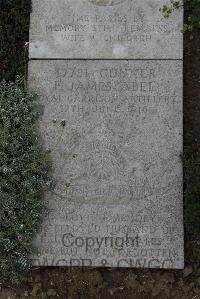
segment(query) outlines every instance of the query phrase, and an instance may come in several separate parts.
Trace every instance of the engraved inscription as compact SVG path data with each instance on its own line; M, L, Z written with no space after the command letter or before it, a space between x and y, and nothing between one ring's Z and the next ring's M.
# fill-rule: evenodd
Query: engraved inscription
M41 265L46 261L47 265L59 265L59 263L66 265L93 265L92 257L101 265L104 260L104 266L111 267L111 260L115 259L115 266L146 267L156 267L160 268L173 267L174 263L181 253L175 246L171 246L171 242L176 240L174 236L178 234L178 229L176 225L172 223L165 223L161 221L154 205L148 208L129 210L123 207L121 211L114 208L98 208L94 210L88 207L88 211L76 211L76 206L69 206L65 213L63 210L59 215L60 224L55 224L55 210L52 210L48 217L48 221L41 231L36 241L43 244L37 251L38 256L37 265ZM85 222L84 228L79 226L80 222ZM165 245L163 243L170 237L170 242ZM50 259L43 259L40 257L46 255ZM64 257L64 261L60 259L59 257ZM176 207L170 207L175 211ZM78 257L84 256L84 260Z
M46 111L52 110L52 119L45 112L41 127L47 148L51 153L55 163L54 167L56 171L54 194L62 199L93 201L101 202L138 201L150 201L155 191L159 197L168 190L173 183L175 176L171 174L166 181L166 176L171 172L173 153L171 148L167 153L162 153L165 143L167 146L167 138L152 149L152 143L147 141L160 135L158 123L162 118L161 126L165 126L165 135L170 134L174 123L168 123L168 119L177 109L179 96L176 86L169 92L169 81L161 77L161 69L159 63L143 62L126 62L116 63L107 61L98 63L90 62L85 63L81 62L75 64L68 62L58 65L53 73L51 91L46 93L43 97L46 102ZM164 176L159 175L157 169L158 165L165 170Z
M33 58L63 58L114 59L122 58L133 59L141 59L145 58L150 59L178 58L182 57L182 50L181 46L182 38L181 30L182 26L182 11L178 10L178 15L172 16L169 20L163 17L159 9L163 5L159 1L151 0L147 4L146 0L78 0L74 1L70 0L60 0L55 7L55 0L43 0L41 5L41 0L34 0L31 18L30 44L29 55Z
M69 23L65 24L61 24L57 23L51 24L46 25L46 34L54 33L52 32L59 34L63 41L64 42L84 42L88 40L92 42L101 40L107 44L110 44L114 42L125 42L131 44L134 42L138 42L146 44L152 41L153 35L161 33L166 35L170 30L170 24L167 24L162 18L153 24L147 22L144 11L140 8L135 11L130 21L127 14L118 13L106 15L98 15L94 14L93 16L73 13L74 14L68 14Z
M35 265L48 265L124 267L179 268L183 266L183 244L182 217L180 210L182 183L182 171L180 155L182 150L182 61L174 61L80 60L59 60L55 61L33 61L29 62L31 86L38 93L42 112L39 123L42 138L45 146L52 158L53 188L45 196L47 211L41 231L35 240L35 244L38 249L37 254L33 258Z
M95 5L102 6L112 6L120 4L126 1L127 0L88 0L89 2Z

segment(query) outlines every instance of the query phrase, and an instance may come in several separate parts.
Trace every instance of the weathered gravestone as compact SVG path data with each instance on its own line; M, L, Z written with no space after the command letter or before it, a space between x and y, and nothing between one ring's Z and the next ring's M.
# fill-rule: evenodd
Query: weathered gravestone
M119 58L134 59L178 59L182 58L182 35L180 31L182 23L182 14L179 12L174 13L170 20L162 18L159 8L167 1L165 0L80 0L33 0L33 13L31 19L30 42L30 58L40 58L81 59L85 58L94 59L100 58L105 59Z
M48 212L40 232L35 240L38 254L33 257L35 265L101 266L115 267L183 268L184 264L183 234L182 173L181 153L182 153L182 39L180 31L182 20L182 11L177 12L171 20L163 19L159 11L162 1L100 0L62 0L58 1L34 0L31 19L30 42L30 58L35 58L29 61L29 83L32 89L38 93L41 107L43 111L39 124L45 147L50 153L53 165L54 189L44 195Z

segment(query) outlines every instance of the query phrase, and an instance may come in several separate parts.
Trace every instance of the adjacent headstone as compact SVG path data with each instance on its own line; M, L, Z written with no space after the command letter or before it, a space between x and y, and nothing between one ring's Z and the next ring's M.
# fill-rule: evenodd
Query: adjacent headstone
M39 124L44 146L51 156L54 187L44 195L47 212L41 229L34 242L38 251L33 258L35 266L86 266L152 268L183 268L184 264L182 183L182 92L182 37L179 28L182 22L182 11L178 12L173 19L164 20L159 12L162 1L100 0L42 1L34 0L31 21L31 29L30 58L34 58L29 64L29 85L39 95L38 99L42 113ZM83 40L69 38L70 30L74 36L83 36ZM129 40L115 40L116 36L122 36L126 39L130 35ZM89 37L94 29L98 29L93 39ZM142 39L146 35L152 35L149 39ZM105 36L110 36L108 42Z
M85 58L94 59L114 59L118 58L135 59L182 59L182 35L180 31L183 17L182 10L178 10L174 12L170 19L164 18L159 10L162 5L171 2L168 0L74 0L33 0L33 13L31 17L30 44L30 58L66 58L81 59Z

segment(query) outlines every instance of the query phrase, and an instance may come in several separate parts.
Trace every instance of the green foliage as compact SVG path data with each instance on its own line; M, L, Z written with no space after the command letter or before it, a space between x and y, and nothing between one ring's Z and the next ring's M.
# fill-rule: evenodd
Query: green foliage
M0 0L0 81L3 79L14 81L17 75L24 75L26 66L25 61L27 58L25 44L29 39L29 16L31 8L31 0Z
M48 177L49 163L47 154L42 150L38 138L37 125L38 113L35 108L35 96L30 93L19 80L15 83L6 83L2 81L0 84L0 182L0 258L0 282L6 281L17 282L24 271L30 269L30 263L29 258L32 251L32 239L40 224L42 208L41 197L43 192L50 184Z
M200 0L184 0L185 21L185 23L183 27L183 32L190 31L194 28L200 28ZM166 6L168 5L163 5L160 10L163 14L164 17L169 17L172 12L176 9L180 8L182 5L182 1L176 0L170 0L171 4L172 5Z
M190 233L193 233L199 235L200 233L200 153L199 148L186 147L185 149L184 160L184 171L185 193L185 217L186 229L188 229Z
M160 10L165 18L169 17L172 11L172 9L166 5L163 5L160 9Z

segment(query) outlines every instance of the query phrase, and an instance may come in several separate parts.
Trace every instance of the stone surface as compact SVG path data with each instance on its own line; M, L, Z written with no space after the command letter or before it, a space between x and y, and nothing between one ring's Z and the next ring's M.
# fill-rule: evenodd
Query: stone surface
M39 96L40 107L43 112L39 124L45 147L50 153L53 165L54 189L44 196L48 210L40 233L34 241L39 253L34 258L34 265L63 265L120 267L183 268L184 264L183 241L182 165L180 156L182 152L182 61L161 61L75 60L55 61L29 61L29 85Z
M126 59L181 59L183 50L181 29L183 24L183 13L181 9L177 10L168 18L164 18L159 10L162 5L171 2L167 0L74 0L33 0L33 12L31 16L30 39L30 47L29 51L30 58L64 58L115 59L125 58Z

